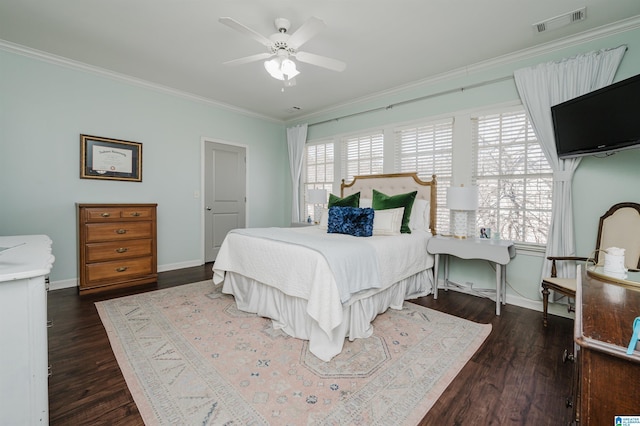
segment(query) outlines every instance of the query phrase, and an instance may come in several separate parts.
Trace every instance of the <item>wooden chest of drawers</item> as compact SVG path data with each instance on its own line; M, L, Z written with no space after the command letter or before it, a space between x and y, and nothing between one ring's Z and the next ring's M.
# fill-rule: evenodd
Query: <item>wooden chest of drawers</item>
M79 238L79 293L84 294L156 282L157 276L156 204L77 204L77 210Z
M616 416L629 416L638 417L640 412L640 353L637 348L630 356L626 354L628 344L633 332L633 324L640 311L640 293L637 287L629 286L599 278L587 272L582 272L576 295L576 315L574 331L574 340L578 346L576 367L577 393L575 408L575 424L590 426L612 425Z

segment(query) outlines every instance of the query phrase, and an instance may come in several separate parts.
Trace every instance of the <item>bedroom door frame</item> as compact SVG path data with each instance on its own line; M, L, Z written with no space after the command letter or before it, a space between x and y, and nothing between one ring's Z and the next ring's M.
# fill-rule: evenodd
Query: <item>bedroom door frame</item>
M201 251L201 257L203 264L207 262L206 242L206 223L208 210L206 204L206 197L207 185L206 178L209 166L206 160L206 153L208 145L220 145L243 149L245 156L244 181L245 179L244 192L244 226L247 226L249 219L249 201L247 195L247 174L249 159L249 147L244 144L235 143L209 137L201 137L201 182L200 197L201 201L200 205L201 209L201 227L200 225L201 235L200 243Z

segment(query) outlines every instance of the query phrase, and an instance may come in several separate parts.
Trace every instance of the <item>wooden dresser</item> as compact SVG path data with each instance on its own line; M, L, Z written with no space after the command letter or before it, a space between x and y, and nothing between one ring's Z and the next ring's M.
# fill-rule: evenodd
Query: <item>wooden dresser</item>
M576 364L577 394L575 420L579 425L614 425L614 416L640 416L640 352L637 348L632 355L625 355L631 337L634 319L640 315L640 288L631 288L603 280L586 273L582 273L582 285L577 287L576 300L575 342L578 346Z
M85 294L157 282L157 239L156 204L77 204L77 210L79 241L79 294Z

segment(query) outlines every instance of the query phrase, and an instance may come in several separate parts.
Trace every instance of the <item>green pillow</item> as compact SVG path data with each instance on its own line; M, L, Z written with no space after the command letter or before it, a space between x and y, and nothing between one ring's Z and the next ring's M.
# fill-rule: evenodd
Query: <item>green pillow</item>
M340 207L359 207L360 192L358 192L343 198L341 198L332 194L329 194L328 208L335 207L333 206Z
M418 191L416 191L409 193L401 194L390 196L384 194L374 189L373 190L372 206L374 210L383 210L404 207L404 211L402 221L400 232L403 233L411 233L409 223L412 207Z

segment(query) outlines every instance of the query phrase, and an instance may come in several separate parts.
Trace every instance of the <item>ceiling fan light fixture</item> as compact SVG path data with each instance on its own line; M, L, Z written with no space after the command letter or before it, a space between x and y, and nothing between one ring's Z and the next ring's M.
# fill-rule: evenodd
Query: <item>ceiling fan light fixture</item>
M281 69L282 73L286 75L289 79L293 78L299 74L297 70L295 62L290 59L284 59L281 65Z
M282 62L281 58L275 58L264 62L264 66L268 73L274 78L280 80L284 80L284 75L281 69L281 62Z
M278 18L274 21L277 33L271 34L268 38L229 17L220 17L219 22L254 39L267 48L267 52L225 62L228 65L240 65L252 62L260 61L275 57L264 62L264 67L272 77L281 81L289 81L288 85L295 84L293 80L299 74L296 61L321 67L338 72L344 71L346 63L334 59L299 50L299 48L327 26L320 18L312 17L305 22L293 33L289 35L290 22L283 18Z
M297 70L295 62L290 59L279 56L275 58L264 62L264 66L268 73L274 78L280 80L288 80L292 79L300 73Z

